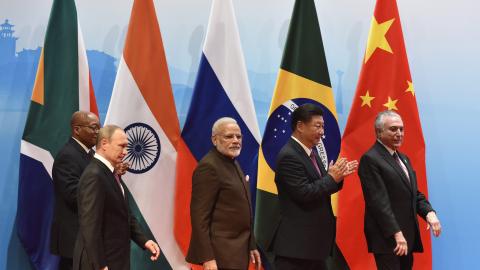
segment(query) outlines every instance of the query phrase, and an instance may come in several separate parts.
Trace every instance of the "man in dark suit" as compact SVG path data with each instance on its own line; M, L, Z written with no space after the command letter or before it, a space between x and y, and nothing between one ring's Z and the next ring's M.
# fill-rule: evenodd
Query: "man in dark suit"
M78 191L78 201L79 229L74 252L74 269L91 270L105 269L116 270L130 270L130 238L141 247L149 250L152 254L151 259L156 260L160 253L158 245L145 237L137 221L130 211L124 185L120 179L114 172L114 168L120 164L127 153L126 149L128 142L125 132L119 127L112 125L107 125L99 131L96 148L96 154L81 176Z
M348 161L344 158L338 159L335 163L331 162L327 171L320 159L316 147L324 134L324 127L323 112L321 108L312 104L305 104L300 106L292 113L291 126L293 132L291 138L280 151L277 157L275 180L277 186L280 212L280 219L276 229L272 243L275 256L275 264L276 270L292 270L297 269L305 270L309 269L316 270L326 269L326 258L331 255L335 243L336 223L331 204L331 195L338 191L342 188L344 177L354 172L357 165L356 161Z
M396 270L411 269L413 264L413 257L412 252L422 252L423 248L420 236L418 223L417 214L424 218L432 229L435 236L439 236L441 231L441 225L435 213L427 199L417 188L416 174L410 163L408 157L398 151L403 141L404 131L403 120L395 111L383 111L378 114L375 121L376 143L361 157L358 173L361 181L365 202L364 229L369 252L374 253L377 269L392 269Z
M240 128L234 119L225 117L216 121L212 129L212 141L215 147L198 163L192 178L192 192L190 209L192 230L190 245L186 259L190 263L203 265L204 270L229 269L238 269L247 270L249 263L249 258L256 265L256 269L260 269L261 262L260 255L256 247L253 231L252 210L249 191L248 176L244 176L243 172L235 158L240 154L242 143L242 136Z
M54 215L51 228L51 235L50 245L51 254L60 255L59 270L68 270L72 269L74 244L78 230L77 201L77 189L79 179L83 171L90 161L93 154L91 148L95 145L100 124L97 116L91 112L77 111L72 116L70 124L71 128L71 138L59 152L54 161L52 173L54 187L55 201Z

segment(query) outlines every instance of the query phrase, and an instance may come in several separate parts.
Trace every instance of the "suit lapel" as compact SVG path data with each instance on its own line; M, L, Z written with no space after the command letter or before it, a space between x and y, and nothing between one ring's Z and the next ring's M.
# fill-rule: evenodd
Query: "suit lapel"
M303 162L310 174L320 177L310 158L307 154L302 146L297 142L294 139L290 138L290 142L289 142L292 147L298 154L302 159ZM319 165L318 160L319 162L319 158L318 153L314 153L318 155L317 156L316 160L317 164L319 167L322 174L323 176L325 171L324 169L322 170L323 165Z
M404 172L403 170L397 162L384 146L377 142L376 146L379 152L384 158L384 159L389 165L393 167L393 168L397 173L400 177L402 181L410 190L411 191L412 189L411 184Z
M126 207L126 201L124 196L123 195L119 185L118 185L114 175L110 170L105 164L99 160L94 158L93 160L99 164L104 171L106 177L107 185L111 187L114 191L114 193L118 200L123 201L122 205Z
M84 161L86 162L90 161L90 156L88 154L79 143L72 138L70 138L70 143L81 155Z
M124 193L123 194L120 188L116 182L115 181L115 184L118 188L119 194L121 197L122 201L123 201L125 206L128 208L127 191L125 183L124 183L122 178L119 175L119 183L121 184L124 191ZM114 180L116 181L116 179Z
M237 161L235 161L234 164L235 167L238 175L242 184L243 187L245 190L248 196L248 187L246 182L245 177Z
M251 201L250 195L248 182L246 182L245 175L244 175L238 162L236 160L234 163L236 169L238 176L239 174L240 180L244 189L244 191L247 197L248 204L249 204L250 215L251 219L253 217Z
M404 154L400 153L398 153L400 158L406 167L409 174L409 183L412 190L412 191L416 191L417 190L416 181L416 176L413 170L413 168L406 158Z
M319 161L321 160L319 155L316 149L314 152L315 158L316 156L316 161L317 165L319 168L322 175L323 176L324 176L328 173L327 172L325 168L323 163Z

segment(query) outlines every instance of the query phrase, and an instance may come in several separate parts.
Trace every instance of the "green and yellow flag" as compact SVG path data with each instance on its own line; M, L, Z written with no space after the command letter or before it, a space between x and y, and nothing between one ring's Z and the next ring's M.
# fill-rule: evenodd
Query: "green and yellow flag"
M277 222L279 217L277 191L274 181L276 157L281 148L291 136L290 120L291 112L299 106L305 103L312 103L321 107L324 111L325 131L325 136L318 148L323 163L326 168L329 160L336 160L339 154L341 137L337 121L335 102L328 72L321 34L315 7L314 0L297 0L294 7L281 65L278 75L275 90L270 107L268 120L259 153L258 177L256 201L255 234L261 250L265 252L269 249L274 231L274 226ZM335 264L335 269L346 269L342 256L334 256L339 259L329 262ZM334 212L336 212L336 195L333 199Z

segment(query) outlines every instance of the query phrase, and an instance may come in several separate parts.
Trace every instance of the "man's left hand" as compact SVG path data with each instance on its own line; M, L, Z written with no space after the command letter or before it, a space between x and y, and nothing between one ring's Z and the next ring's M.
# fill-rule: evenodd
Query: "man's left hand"
M250 251L250 261L255 265L255 269L258 270L260 270L261 266L261 258L260 254L257 249Z
M160 254L160 249L158 245L153 241L152 240L148 240L145 244L145 248L148 250L152 253L151 260L153 261L157 260Z
M119 176L121 176L125 174L126 173L130 166L130 164L126 162L124 162L117 164L117 166L115 168L115 173Z
M427 214L426 219L428 225L427 226L427 230L432 229L433 234L437 237L441 234L441 225L439 220L437 217L435 212L432 211Z

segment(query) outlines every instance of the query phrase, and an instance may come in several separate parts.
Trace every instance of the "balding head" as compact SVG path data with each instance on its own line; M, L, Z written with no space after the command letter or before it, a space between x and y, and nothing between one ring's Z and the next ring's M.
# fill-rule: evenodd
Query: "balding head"
M96 146L96 152L108 160L114 167L121 163L123 159L127 153L128 139L124 131L119 127L115 125L107 125L100 129Z
M119 126L113 125L107 125L105 126L99 130L98 135L96 146L97 149L99 149L101 145L103 139L105 139L108 141L110 141L113 135L116 130L119 130L124 131Z
M90 112L82 111L77 111L72 115L70 123L71 127L72 137L73 137L83 143L86 147L91 148L96 144L97 136L98 131L100 127L99 119L96 115Z

